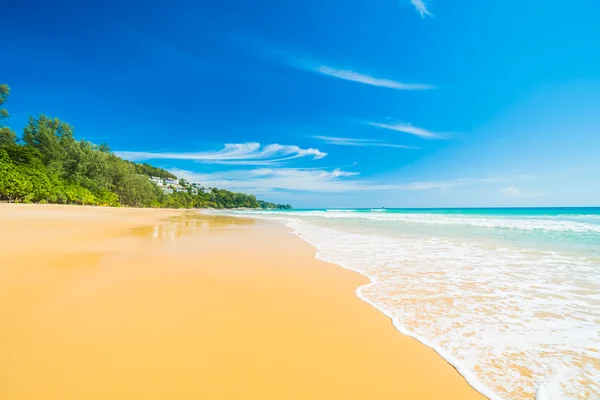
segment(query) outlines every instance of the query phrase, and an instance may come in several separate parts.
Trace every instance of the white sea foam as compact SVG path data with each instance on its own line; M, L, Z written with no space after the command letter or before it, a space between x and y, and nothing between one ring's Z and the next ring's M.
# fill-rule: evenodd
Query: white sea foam
M565 253L508 247L504 245L453 238L413 236L406 234L388 234L389 220L381 220L373 213L353 213L351 218L386 221L382 230L363 230L360 221L353 225L313 217L342 218L335 212L323 212L267 214L269 218L282 219L303 238L317 247L319 258L361 273L370 278L371 284L358 288L357 295L391 318L398 331L415 338L436 351L459 371L473 387L492 399L536 398L541 400L565 398L600 398L600 260ZM565 221L554 219L516 219L492 217L486 222L484 217L454 217L419 214L399 217L426 224L446 219L458 221L468 220L469 226L524 229L539 226L545 233L560 229L570 232L591 231L590 219L581 217L580 225L570 217Z
M357 212L353 210L342 210L332 209L324 211L309 211L298 213L299 216L310 217L335 218L351 218L402 223L408 223L432 225L474 227L510 230L587 233L600 234L600 218L594 215L590 216L580 215L564 217L549 216L521 217L515 217L464 215L456 215L425 213L405 213L383 212ZM287 215L284 213L270 212L270 215Z
M593 364L600 362L600 283L598 266L585 260L547 252L533 252L504 248L492 249L466 243L455 243L447 240L391 237L345 233L296 220L289 223L303 238L318 246L320 258L360 272L371 278L372 284L358 289L358 295L391 317L398 328L432 347L455 366L471 384L489 397L508 398L533 398L537 392L540 397L587 398L600 395L600 370Z

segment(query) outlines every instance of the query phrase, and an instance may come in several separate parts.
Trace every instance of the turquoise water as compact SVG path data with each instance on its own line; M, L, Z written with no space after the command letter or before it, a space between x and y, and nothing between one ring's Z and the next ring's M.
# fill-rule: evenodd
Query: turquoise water
M302 238L317 247L317 257L361 273L370 278L371 284L358 288L356 295L390 317L397 329L431 347L455 367L473 387L492 399L537 398L541 399L600 398L600 208L482 208L478 209L321 209L278 211L232 211L228 212L275 220L287 224Z
M570 215L600 215L600 207L526 207L520 208L510 207L508 208L381 208L377 209L369 208L348 208L342 210L350 210L358 212L371 212L375 210L393 213L414 213L451 214L482 215L509 215L513 216L518 215L536 216L534 215L545 216ZM328 209L299 209L297 210L289 210L289 212L324 211Z
M336 219L335 224L340 224L341 220L353 221L345 224L348 229L357 228L377 231L383 229L392 234L395 232L469 239L521 246L534 249L561 250L591 257L600 257L600 208L583 207L579 208L494 208L444 209L318 209L297 210L286 212L289 216L296 215L306 218ZM269 212L275 214L279 212Z

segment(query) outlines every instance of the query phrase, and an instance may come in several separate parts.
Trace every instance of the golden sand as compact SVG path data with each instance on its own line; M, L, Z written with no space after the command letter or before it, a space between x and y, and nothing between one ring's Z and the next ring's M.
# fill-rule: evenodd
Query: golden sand
M46 206L0 205L0 399L80 400L105 399L462 399L481 398L450 365L428 348L396 331L389 319L355 296L355 288L368 282L363 276L315 259L314 249L277 224L254 220L169 211Z

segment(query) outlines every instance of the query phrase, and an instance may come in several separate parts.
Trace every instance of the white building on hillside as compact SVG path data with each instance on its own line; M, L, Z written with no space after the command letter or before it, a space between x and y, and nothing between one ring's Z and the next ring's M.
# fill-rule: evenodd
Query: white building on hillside
M162 186L163 184L163 179L159 177L153 177L155 176L151 177L150 176L150 181L151 181L158 185L158 186Z

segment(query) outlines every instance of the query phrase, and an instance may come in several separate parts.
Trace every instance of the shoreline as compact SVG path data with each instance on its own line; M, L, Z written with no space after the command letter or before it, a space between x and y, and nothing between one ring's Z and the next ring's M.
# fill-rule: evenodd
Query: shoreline
M11 304L14 310L0 310L0 317L13 328L0 336L7 362L0 369L2 399L41 398L24 391L39 390L43 398L197 398L203 396L210 398L366 398L482 398L453 367L430 348L398 332L385 315L356 296L355 290L371 281L367 277L316 258L313 246L293 236L290 228L273 222L178 210L127 209L18 205L0 205L0 221L9 228L1 238L7 249L0 254L0 287L4 304Z
M475 377L472 372L462 367L455 357L443 350L437 347L424 338L408 329L386 310L378 306L361 294L361 289L367 289L378 282L377 278L368 275L364 272L354 268L346 266L341 263L327 260L321 256L321 250L319 245L313 243L301 235L300 231L290 226L288 221L285 225L291 229L293 234L295 234L304 241L312 246L315 250L315 258L321 261L332 264L344 269L358 274L368 279L369 282L356 288L355 293L356 297L368 304L374 309L387 317L396 330L401 334L412 338L432 350L437 354L445 361L454 368L457 373L475 390L485 398L492 400L499 400L499 397Z

